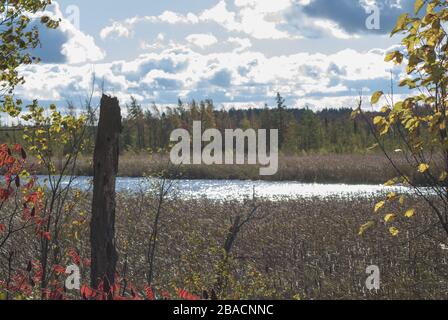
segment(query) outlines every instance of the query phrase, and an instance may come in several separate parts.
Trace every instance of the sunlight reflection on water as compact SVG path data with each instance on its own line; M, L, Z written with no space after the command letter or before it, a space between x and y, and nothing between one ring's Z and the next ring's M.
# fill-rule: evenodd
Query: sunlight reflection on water
M234 180L175 180L172 193L179 198L190 199L206 198L216 200L241 200L247 198L251 198L255 189L257 197L269 199L273 200L283 198L304 198L319 197L323 198L334 197L369 196L393 191L410 192L409 189L394 187L387 187L380 185L358 185L336 184L320 184L293 182L248 181ZM127 178L121 177L117 178L116 189L119 192L126 192L135 193L141 191L147 191L152 188L156 179L150 178ZM92 177L77 177L71 187L83 190L88 190L92 188ZM63 185L67 185L69 179L64 177ZM39 181L43 181L45 177L39 177Z

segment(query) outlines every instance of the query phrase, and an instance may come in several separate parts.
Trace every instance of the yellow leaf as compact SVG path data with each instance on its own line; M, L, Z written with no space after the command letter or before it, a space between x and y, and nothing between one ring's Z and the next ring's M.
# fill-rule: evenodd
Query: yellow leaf
M365 224L360 227L360 230L358 235L361 236L369 229L373 226L374 226L374 222L372 221L369 222Z
M423 163L419 165L418 170L420 173L424 173L428 171L429 169L429 165L424 163Z
M403 13L398 19L398 20L395 27L394 28L391 34L391 36L400 31L404 30L407 25L409 17L409 14L405 13Z
M395 237L396 236L398 236L399 232L399 230L397 228L393 227L392 226L389 230L390 234Z
M379 99L383 96L384 93L382 91L379 91L375 92L372 96L371 100L371 104L375 104L378 103Z
M439 179L439 181L443 182L444 181L448 178L448 173L445 171L443 171L440 176Z
M382 202L377 203L375 206L374 212L376 213L384 207L385 203L385 201L380 201Z
M354 112L351 113L351 117L353 120L357 118L356 117L360 114L360 109L358 108L352 111Z
M387 222L392 222L395 218L396 217L395 214L387 214L384 219L386 223Z
M396 185L397 182L396 179L392 179L388 181L383 185L387 187L388 187Z
M388 194L387 197L388 200L391 201L395 200L397 198L397 194L394 192L392 192Z
M403 205L405 201L405 197L403 196L401 196L399 200L400 205Z
M384 122L384 117L380 116L376 116L373 121L374 123L374 125L378 125Z
M410 218L414 216L415 214L415 209L410 209L406 211L405 216L408 218Z
M388 123L387 125L385 125L383 129L380 133L381 136L385 135L389 132L390 126Z
M391 52L387 54L384 61L387 62L388 62L392 61L395 57L395 51L393 52Z
M419 13L425 2L425 0L416 0L414 6L414 13L417 15Z
M390 110L389 106L383 106L380 111L381 113L385 113L389 111Z

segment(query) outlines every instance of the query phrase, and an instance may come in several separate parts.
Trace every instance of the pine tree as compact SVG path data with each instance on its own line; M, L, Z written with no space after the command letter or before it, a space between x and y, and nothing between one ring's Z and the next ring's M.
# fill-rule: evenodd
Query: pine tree
M144 149L145 147L145 141L144 114L142 108L134 97L131 97L131 103L128 107L127 105L129 116L128 114L129 119L134 127L136 128L137 132L137 149L140 151Z

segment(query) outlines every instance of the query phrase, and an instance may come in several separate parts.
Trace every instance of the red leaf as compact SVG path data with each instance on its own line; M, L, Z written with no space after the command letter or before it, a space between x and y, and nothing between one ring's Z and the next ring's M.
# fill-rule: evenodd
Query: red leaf
M7 227L3 224L0 224L0 233L1 233L5 232L6 228Z
M51 236L50 232L42 232L42 237L48 240L49 241L51 240Z
M90 267L91 265L91 260L89 259L84 259L83 261L83 265L86 267Z
M1 188L0 189L0 201L4 201L8 199L10 195L9 190Z
M145 286L145 288L144 288L146 296L148 300L155 300L155 296L153 291L150 286Z
M191 294L185 290L181 289L179 289L177 290L178 296L182 299L191 301L195 301L200 300L200 297L196 296L192 294Z
M88 286L87 285L83 285L80 290L81 294L83 298L83 299L87 299L94 298L96 295L93 289L92 289Z
M5 158L5 164L10 165L14 164L16 160L15 158L9 155Z
M163 291L162 294L162 296L164 300L169 300L171 297L170 293L166 291Z
M81 261L81 257L79 255L74 249L70 249L69 251L68 249L67 255L71 258L73 263L77 265L79 265Z
M28 183L25 185L25 188L28 189L28 190L33 188L34 187L34 183L35 181L33 177L32 179L30 179Z
M59 265L55 265L53 268L56 273L60 274L64 274L66 270L65 269L65 268Z
M22 147L20 144L16 144L13 146L13 150L16 152L20 152L22 148Z

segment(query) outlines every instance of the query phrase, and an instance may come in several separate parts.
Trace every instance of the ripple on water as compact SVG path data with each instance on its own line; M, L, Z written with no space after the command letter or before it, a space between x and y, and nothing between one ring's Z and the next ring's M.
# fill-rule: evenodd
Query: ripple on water
M409 189L394 187L387 187L380 185L358 185L336 184L320 184L293 182L248 181L234 180L178 180L174 182L173 193L178 197L190 199L206 198L216 200L240 200L253 197L254 191L257 197L274 200L287 198L336 197L369 196L376 194L394 191L410 192ZM157 180L153 178L132 178L118 177L116 185L117 192L128 192L133 193L141 191L147 191L153 188L154 184ZM74 189L89 190L92 188L92 177L76 177L72 185ZM68 185L69 178L63 178L63 185ZM45 177L39 177L39 181L44 181Z

